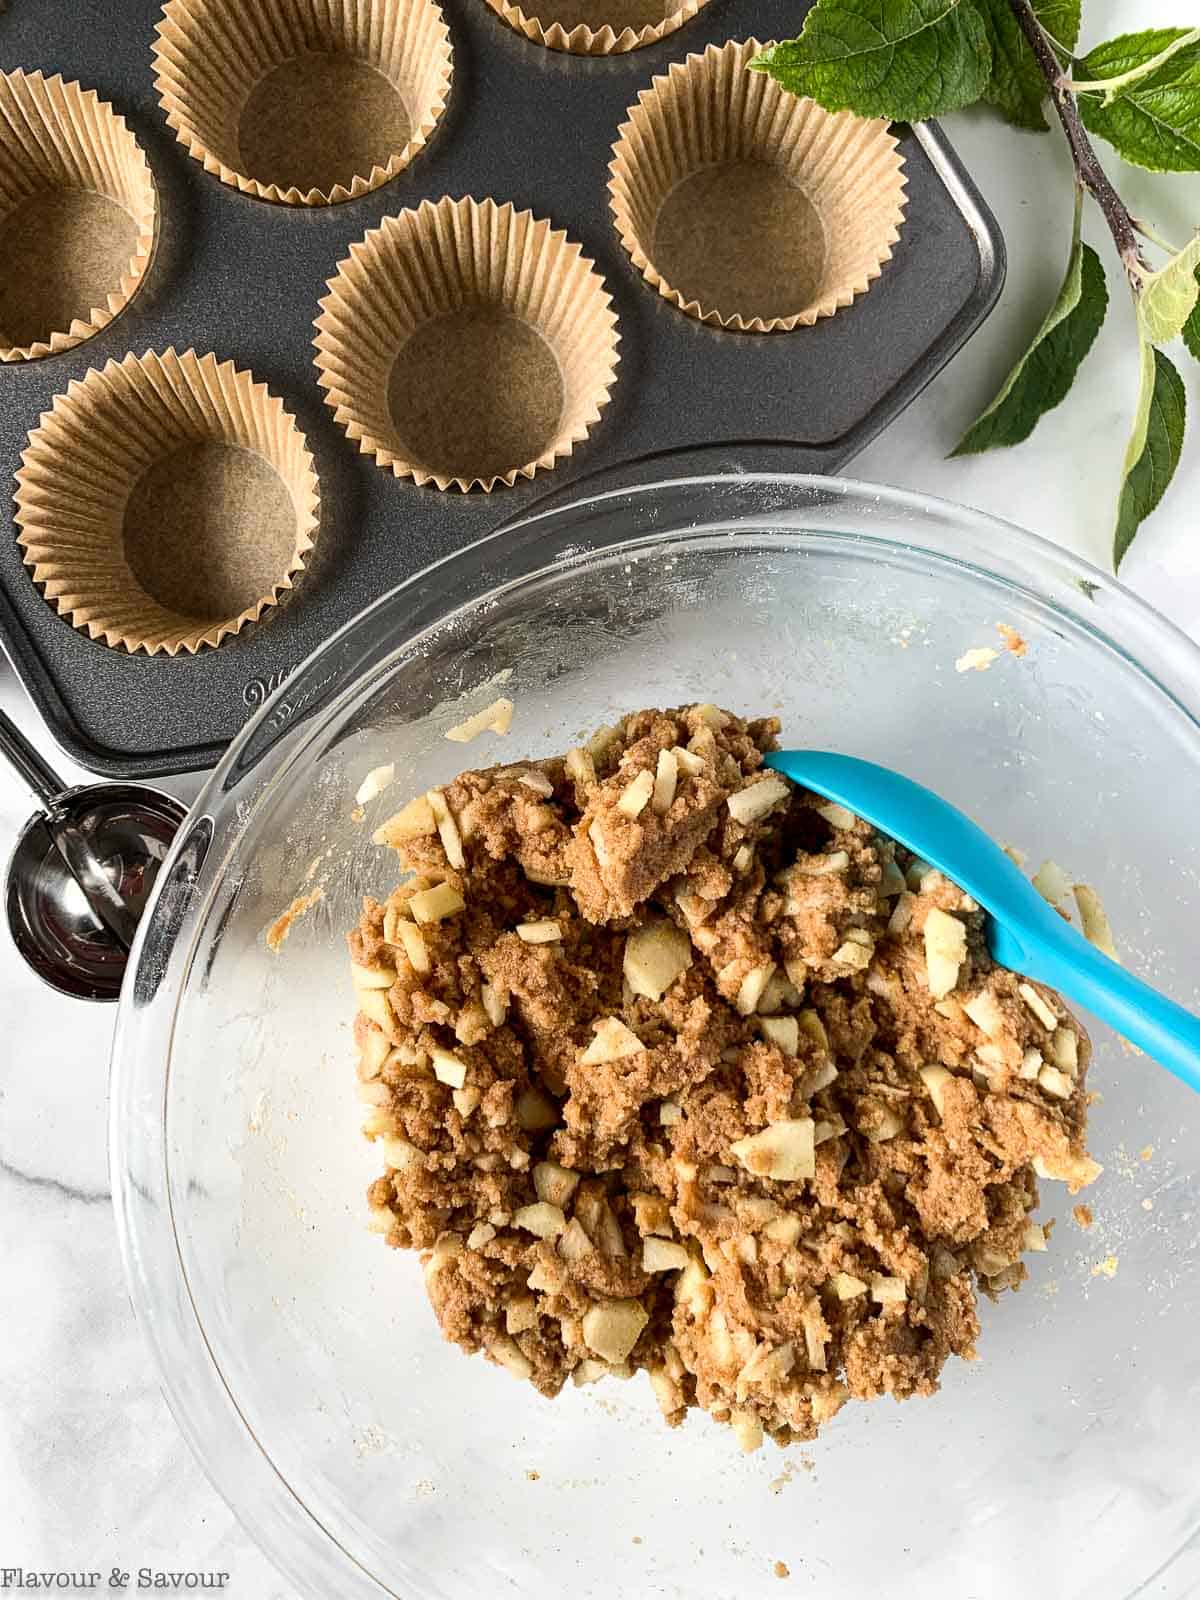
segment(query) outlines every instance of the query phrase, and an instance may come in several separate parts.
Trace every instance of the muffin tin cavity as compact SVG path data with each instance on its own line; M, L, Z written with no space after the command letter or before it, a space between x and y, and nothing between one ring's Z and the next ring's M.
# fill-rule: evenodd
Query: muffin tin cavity
M146 158L123 118L91 90L39 73L11 72L0 76L0 361L33 360L71 348L96 334L125 308L141 284L153 250L157 221L156 190Z
M334 0L168 0L159 28L154 60L159 97L169 123L192 156L223 181L259 198L296 205L322 206L361 196L398 175L425 144L444 108L451 77L452 58L449 33L434 0L360 0L354 5Z

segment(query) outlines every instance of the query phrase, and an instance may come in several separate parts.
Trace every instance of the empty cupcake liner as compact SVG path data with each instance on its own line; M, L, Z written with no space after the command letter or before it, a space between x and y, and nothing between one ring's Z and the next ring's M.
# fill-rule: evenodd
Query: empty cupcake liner
M111 646L170 655L217 645L275 604L302 568L318 524L318 484L304 436L281 402L248 372L208 355L170 350L108 362L58 395L29 438L16 479L15 515L24 561L48 602L74 627Z
M222 181L258 198L293 205L323 206L358 197L385 184L403 170L426 143L444 109L452 74L452 48L441 10L433 0L168 0L158 29L154 57L158 94L169 124L189 153Z
M621 127L610 167L610 205L623 245L648 282L686 314L724 328L758 333L790 330L832 315L865 292L893 253L906 204L903 158L886 122L826 111L811 100L799 98L748 65L765 47L753 39L709 48L674 65L641 94Z
M486 0L493 10L512 28L532 42L554 50L584 55L603 55L623 53L650 45L670 34L695 17L708 0L688 0L661 16L669 0L656 4L651 0L529 0L540 7L534 16L509 0Z
M0 74L0 362L37 359L72 348L107 326L127 306L141 284L153 252L158 216L154 180L143 151L122 117L93 91L38 72Z
M315 348L320 383L340 425L378 465L423 484L489 491L552 466L585 438L609 398L618 363L616 318L602 278L578 245L530 213L488 200L442 198L387 218L352 247L322 299Z

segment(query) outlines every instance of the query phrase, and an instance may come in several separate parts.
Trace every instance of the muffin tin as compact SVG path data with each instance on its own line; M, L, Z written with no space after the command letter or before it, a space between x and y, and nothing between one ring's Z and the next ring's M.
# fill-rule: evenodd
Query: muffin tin
M914 398L991 310L1003 279L1003 247L994 220L938 129L896 130L905 165L906 215L883 274L838 313L791 332L744 333L704 324L655 291L626 251L610 211L607 185L613 145L629 109L671 63L732 39L788 37L799 28L804 9L784 0L708 0L685 25L643 48L605 55L564 54L527 39L482 0L443 0L454 51L450 96L427 141L392 179L339 205L273 204L221 181L176 140L156 97L152 57L159 0L127 0L100 8L82 25L74 6L26 0L0 17L0 69L40 70L97 91L129 125L149 159L159 192L156 250L132 303L84 344L41 360L0 364L0 459L11 492L29 432L71 382L130 353L208 351L263 380L304 434L319 479L320 527L293 587L219 647L174 657L131 652L92 640L49 606L21 559L10 491L0 508L0 637L56 738L84 766L116 776L145 776L211 765L247 716L321 642L371 600L420 567L566 493L713 469L834 472ZM344 433L323 397L314 360L314 324L340 262L385 218L447 196L508 204L563 231L601 273L619 323L619 360L608 400L572 450L530 478L465 492L385 471Z

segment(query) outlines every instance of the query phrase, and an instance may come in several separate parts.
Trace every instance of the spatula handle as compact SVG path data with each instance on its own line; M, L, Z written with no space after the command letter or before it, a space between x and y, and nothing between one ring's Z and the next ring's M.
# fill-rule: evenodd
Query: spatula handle
M1142 981L1086 941L1077 931L1065 923L1053 949L1044 948L1025 968L1028 974L1055 988L1085 1007L1196 1091L1200 1093L1200 1018Z

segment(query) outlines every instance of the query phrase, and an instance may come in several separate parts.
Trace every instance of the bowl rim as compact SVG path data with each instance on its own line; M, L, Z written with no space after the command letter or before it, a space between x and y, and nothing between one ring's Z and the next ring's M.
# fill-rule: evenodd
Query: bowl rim
M126 1284L137 1322L153 1353L166 1402L203 1471L251 1539L302 1594L377 1599L402 1592L375 1578L337 1539L277 1468L226 1384L192 1294L175 1229L166 1124L172 1035L206 909L221 874L222 844L234 844L274 788L270 781L249 810L236 804L237 787L271 755L285 752L288 766L336 715L339 708L427 633L513 586L571 566L714 533L730 534L743 519L757 536L778 532L930 559L1025 594L1098 638L1190 720L1200 742L1200 645L1111 575L1019 525L946 499L849 479L800 474L713 474L663 479L588 495L586 482L545 497L550 501L419 570L358 613L305 659L246 722L202 788L163 866L133 946L117 1017L110 1064L109 1154L113 1202ZM729 515L698 526L657 518L652 532L632 539L614 529L581 545L560 533L587 514L634 513L670 496L732 502ZM308 703L297 693L384 613L405 604L402 639L334 695ZM911 520L911 538L870 530L874 515ZM808 518L848 510L858 531L812 523ZM788 504L738 506L765 492L782 495Z

